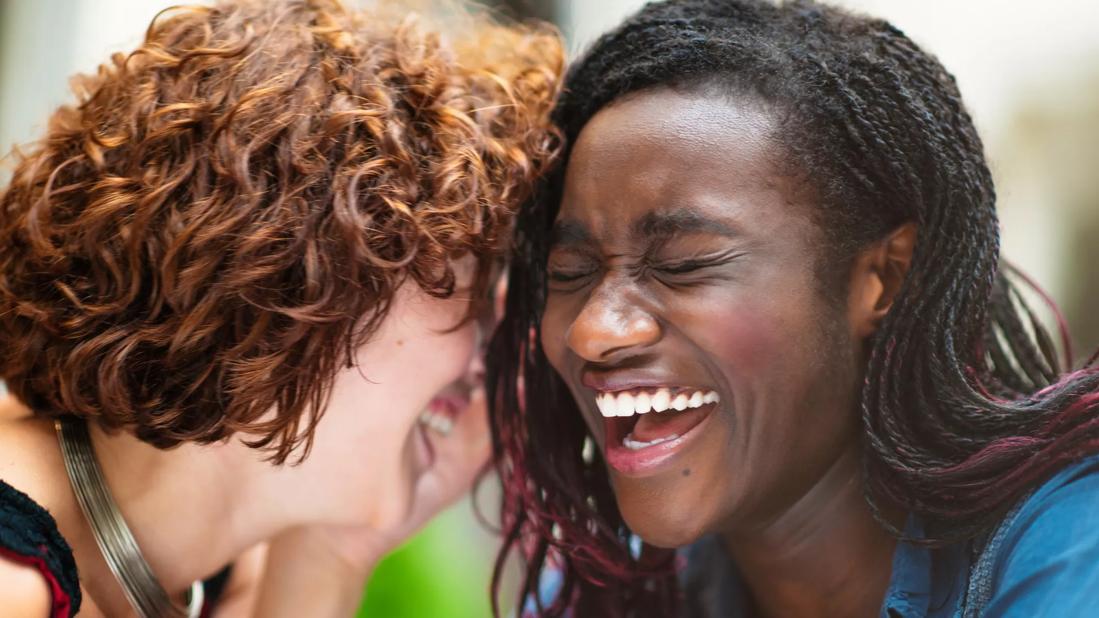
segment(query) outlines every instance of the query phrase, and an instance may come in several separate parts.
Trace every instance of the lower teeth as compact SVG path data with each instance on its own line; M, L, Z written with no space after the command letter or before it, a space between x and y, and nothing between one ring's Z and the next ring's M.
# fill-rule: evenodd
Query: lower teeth
M674 434L657 439L650 442L643 442L631 439L632 434L625 437L622 442L625 447L631 450L638 450L673 440L679 437L678 435Z

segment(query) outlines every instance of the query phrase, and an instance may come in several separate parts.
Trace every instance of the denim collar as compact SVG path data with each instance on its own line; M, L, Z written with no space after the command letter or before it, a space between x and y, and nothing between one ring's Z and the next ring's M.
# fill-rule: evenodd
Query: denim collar
M881 618L923 618L933 615L940 615L956 605L964 589L968 556L964 543L933 550L919 544L902 540L897 543L892 562L892 575L880 612ZM737 569L717 535L706 537L679 551L686 567L679 573L687 609L684 615L694 618L724 618L749 616L751 606L749 594ZM924 539L924 526L918 517L909 516L904 532L905 539Z
M931 600L932 576L932 564L931 551L926 547L900 539L895 548L892 564L892 574L889 587L884 600L881 613L882 618L904 617L903 618L927 616ZM921 521L916 516L909 516L904 533L905 539L920 539L924 537L924 530Z

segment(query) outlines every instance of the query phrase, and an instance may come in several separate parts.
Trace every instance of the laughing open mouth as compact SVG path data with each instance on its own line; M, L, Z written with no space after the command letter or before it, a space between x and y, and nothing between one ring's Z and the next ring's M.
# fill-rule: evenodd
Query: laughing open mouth
M675 440L684 435L700 423L715 409L721 398L715 391L675 387L664 387L653 389L636 389L614 392L599 392L596 396L596 404L605 419L607 448L612 449L619 445L631 451L637 451Z
M470 394L474 387L463 379L450 384L436 395L422 412L418 420L421 425L443 436L448 435L453 429L458 417L470 406Z

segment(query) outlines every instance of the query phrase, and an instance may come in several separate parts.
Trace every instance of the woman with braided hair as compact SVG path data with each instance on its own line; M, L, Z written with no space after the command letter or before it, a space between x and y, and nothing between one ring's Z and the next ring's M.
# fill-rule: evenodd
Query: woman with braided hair
M498 467L505 480L503 561L515 550L524 558L526 608L539 616L1089 616L1099 600L1099 370L1070 370L1017 292L1015 274L1000 261L994 189L979 140L950 73L891 24L806 0L667 0L649 5L597 41L571 70L555 115L567 141L565 158L520 218L503 323L491 343L489 375Z

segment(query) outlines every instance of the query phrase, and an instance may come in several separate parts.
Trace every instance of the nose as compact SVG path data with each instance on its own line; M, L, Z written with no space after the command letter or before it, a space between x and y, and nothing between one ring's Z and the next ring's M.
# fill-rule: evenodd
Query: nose
M590 362L613 362L637 352L659 341L661 334L661 328L656 318L647 310L635 302L631 302L622 291L599 287L591 294L586 303L569 328L567 335L567 344L577 355Z
M479 319L472 325L474 330L472 352L464 378L466 382L472 385L479 385L483 382L486 370L484 360L487 350L487 342L497 321L490 316L489 320Z

